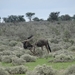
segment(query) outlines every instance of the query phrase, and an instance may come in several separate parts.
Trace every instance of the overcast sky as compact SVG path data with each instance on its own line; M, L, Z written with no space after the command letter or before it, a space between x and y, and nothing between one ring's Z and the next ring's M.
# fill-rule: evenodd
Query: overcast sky
M10 15L24 15L25 17L25 13L30 12L34 12L35 13L35 17L46 19L47 19L50 13L53 12L59 11L60 13L60 15L68 14L72 16L75 14L75 0L0 0L0 17L8 17ZM27 19L26 16L25 19Z

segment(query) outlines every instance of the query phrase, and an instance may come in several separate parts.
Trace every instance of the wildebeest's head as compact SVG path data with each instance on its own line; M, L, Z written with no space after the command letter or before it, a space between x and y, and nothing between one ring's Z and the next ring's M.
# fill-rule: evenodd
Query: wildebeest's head
M33 45L31 45L29 41L26 40L26 41L21 42L23 43L23 47L24 49L28 49L33 47Z

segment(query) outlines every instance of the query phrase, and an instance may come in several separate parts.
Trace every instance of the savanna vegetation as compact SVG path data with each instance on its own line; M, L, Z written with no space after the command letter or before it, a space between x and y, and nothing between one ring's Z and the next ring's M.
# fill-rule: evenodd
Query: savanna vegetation
M0 23L0 75L75 75L75 34L75 22L74 18L72 21L72 17L68 16L70 15L64 15L68 17L68 21L64 16L58 18L59 12L54 13L54 12L50 14L48 19L46 21L37 17L34 18L35 21L32 21L32 16L36 13L28 13L26 14L30 21L31 22L25 22L24 16L14 16L17 17L13 20L11 20L11 17L15 17L12 15L10 18L9 16L7 21L7 17L5 20L8 22L2 23ZM40 39L47 39L50 45L52 52L48 54L47 49L46 51L45 47L43 51L39 48L36 47L36 55L34 55L27 49L23 49L22 41L23 41L28 37L31 35L34 35L33 40L33 42L35 42ZM10 19L11 21L9 22L9 17ZM59 19L63 18L62 19L62 20ZM15 21L16 18L16 23ZM55 17L56 15L56 19Z

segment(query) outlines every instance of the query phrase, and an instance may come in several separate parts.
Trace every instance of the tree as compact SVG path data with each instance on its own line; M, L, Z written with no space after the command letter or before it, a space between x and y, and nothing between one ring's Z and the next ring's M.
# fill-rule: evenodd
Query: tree
M8 18L5 17L4 16L3 21L7 23L8 21L9 23Z
M25 21L24 16L25 15L19 15L18 17L18 21L21 22Z
M17 16L15 15L11 15L6 18L5 16L3 19L5 22L21 22L25 21L24 16L22 15Z
M1 16L0 18L0 23L1 21Z
M36 14L35 13L29 12L26 13L26 18L27 16L30 22L32 20L32 16Z
M71 18L67 13L66 15L62 15L61 14L60 19L64 21L71 20Z
M75 15L73 15L73 19L75 20Z
M33 21L39 21L41 20L37 17L33 18Z
M48 19L46 20L51 21L57 21L59 17L59 13L61 12L51 12Z

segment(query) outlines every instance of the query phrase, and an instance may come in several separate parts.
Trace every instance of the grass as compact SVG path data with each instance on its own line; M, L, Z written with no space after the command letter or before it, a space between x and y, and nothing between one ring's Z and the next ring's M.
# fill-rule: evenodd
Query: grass
M69 66L73 65L74 63L75 65L75 61L71 62L56 63L49 62L47 62L53 58L44 59L46 58L40 58L39 60L38 58L36 62L30 62L26 63L25 67L26 66L27 66L29 70L33 70L37 65L41 65L45 64L51 66L56 69L58 70L65 69Z
M13 66L12 65L12 63L8 63L0 62L0 66L7 67Z
M17 75L26 75L24 74L14 74Z
M29 22L25 23L27 22L21 23L16 23L15 25L12 23L8 23L0 24L0 45L2 45L2 46L1 48L6 51L6 48L14 51L14 52L16 51L11 48L13 47L9 45L10 40L11 41L14 41L14 39L17 43L18 41L20 42L24 40L26 39L24 38L26 38L32 34L33 34L35 39L37 38L37 40L40 38L46 38L50 41L48 42L52 42L50 40L54 39L52 38L56 39L53 41L58 40L60 43L57 44L63 47L61 48L64 48L64 44L67 45L66 43L70 43L68 42L64 43L66 42L62 39L66 38L63 36L65 32L64 31L68 30L70 33L72 37L69 38L74 40L72 41L75 41L75 35L74 37L75 27L75 22L73 21L66 22L62 21L64 22L60 22L60 24L57 24L57 22L35 22L27 23ZM54 67L52 68L59 70L57 71L61 70L65 70L67 67L72 65L75 64L75 61L71 62L65 62L61 63L57 62L58 63L47 62L53 58L47 58L49 59L44 58L40 58L35 61L37 62L28 62L24 65L27 66L29 70L33 70L37 65L41 65L45 64ZM13 67L12 63L6 63L0 62L0 67ZM56 43L51 43L51 48L53 47L54 49L54 44ZM58 30L60 33L61 34L58 34ZM20 75L20 74L14 74L16 75ZM22 74L21 75L25 75L26 74ZM55 48L57 48L56 46Z
M40 58L35 61L37 62L28 62L24 65L27 66L29 70L33 70L37 65L41 65L45 64L53 67L53 68L58 70L65 69L69 66L73 65L74 63L75 65L75 61L71 62L61 62L63 63L59 62L57 63L49 62L47 62L53 58L47 58L49 59L44 58ZM13 67L12 63L6 63L0 62L0 66L7 67L11 67L12 66Z

